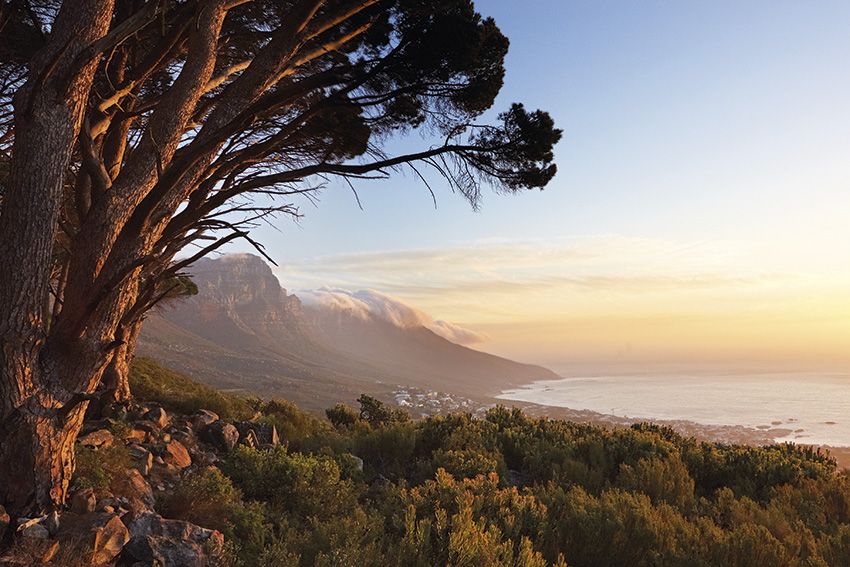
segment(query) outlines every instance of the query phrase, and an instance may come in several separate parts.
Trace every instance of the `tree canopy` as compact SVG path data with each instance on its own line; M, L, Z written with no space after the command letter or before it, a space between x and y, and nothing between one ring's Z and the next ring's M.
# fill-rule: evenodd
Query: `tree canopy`
M509 192L545 187L555 173L553 149L561 134L547 113L512 103L492 121L482 120L502 87L508 42L493 20L479 15L470 0L86 0L7 0L0 3L0 261L22 269L0 274L0 401L0 441L13 448L53 431L54 442L37 441L38 469L53 477L54 496L35 498L40 502L60 500L73 462L65 448L108 364L131 356L143 313L175 291L165 286L195 260L240 237L263 251L249 234L251 227L280 215L298 215L294 195L312 196L330 179L372 179L409 165L426 186L421 167L433 167L452 189L477 206L483 185ZM394 136L421 130L439 142L402 156L392 153ZM126 363L107 373L120 380ZM30 494L25 478L16 494Z

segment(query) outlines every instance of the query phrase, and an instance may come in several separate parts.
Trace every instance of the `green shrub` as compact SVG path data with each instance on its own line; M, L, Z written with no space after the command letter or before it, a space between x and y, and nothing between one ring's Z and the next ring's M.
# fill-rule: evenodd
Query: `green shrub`
M95 449L79 445L76 448L76 465L74 477L74 485L78 488L92 488L101 489L108 488L114 480L124 474L131 465L131 460L127 448L122 443L108 447Z
M168 410L183 413L193 413L204 408L214 412L224 419L247 419L255 413L248 401L237 396L225 394L213 388L195 381L186 376L166 368L149 358L135 357L130 369L129 378L131 391L135 397L141 400L156 402Z
M357 411L346 404L339 403L332 408L326 410L326 416L333 426L337 428L350 428L360 419Z
M227 542L238 542L235 551L241 560L248 565L255 564L270 536L270 525L266 522L264 505L258 502L244 502L241 493L221 471L212 467L185 476L173 491L159 503L158 508L165 517L184 520L209 528L216 529L223 533Z
M310 518L324 518L355 508L356 500L351 481L342 479L338 464L330 457L290 453L283 446L270 451L260 451L239 445L222 465L222 469L242 491L247 498L265 501L277 511L286 513L299 521L305 521Z

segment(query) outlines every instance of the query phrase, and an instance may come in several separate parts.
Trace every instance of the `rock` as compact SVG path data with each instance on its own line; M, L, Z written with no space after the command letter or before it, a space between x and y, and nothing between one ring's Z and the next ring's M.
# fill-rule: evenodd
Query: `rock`
M153 464L153 454L147 449L139 445L134 444L129 447L130 456L134 459L136 466L143 476L148 476L152 470Z
M85 546L86 555L91 557L91 565L104 565L113 561L118 555L130 538L129 531L116 513L92 513L81 515L66 513L62 518L62 528L59 533L60 541Z
M223 548L224 538L220 532L199 527L188 522L176 520L167 520L152 512L145 512L134 516L129 524L130 540L124 547L118 564L131 566L139 562L145 566L159 564L163 566L202 567L215 564L215 553Z
M48 514L42 525L47 529L51 537L55 537L60 528L60 519L58 511L54 510Z
M206 451L199 449L189 450L193 463L199 467L202 468L217 464L219 460L216 454L211 451Z
M114 440L113 434L108 429L99 429L101 430L94 431L78 439L78 443L84 446L94 448L96 449L109 447L113 444Z
M249 429L245 435L241 435L240 443L241 443L251 448L255 448L259 447L259 442L256 434L253 429Z
M128 409L126 404L117 402L115 403L109 404L104 407L101 412L102 416L106 418L110 418L122 420L128 418Z
M275 426L271 424L248 421L241 421L234 424L243 440L247 439L249 432L253 432L257 443L255 447L266 446L275 446L279 444L279 437Z
M124 476L114 481L112 487L116 497L121 497L127 500L126 506L130 510L136 512L141 512L149 510L153 508L155 501L151 487L138 470L133 468L127 470Z
M148 437L148 431L137 426L135 426L131 429L130 429L124 437L125 440L130 441L141 442L145 442Z
M361 473L364 469L364 463L363 459L352 454L348 454L349 457L354 461L356 470L360 471Z
M202 438L207 442L212 444L225 451L231 451L237 444L240 436L237 428L230 424L225 422L218 421L208 426L202 430Z
M49 539L50 535L48 529L40 523L32 523L18 529L21 536L22 537L37 539Z
M77 514L84 514L95 511L97 500L94 489L90 488L79 490L73 495L71 502L71 511Z
M9 526L11 522L11 518L4 507L0 504L0 541L2 541Z
M219 421L219 417L216 413L206 410L200 410L197 414L192 417L191 421L193 428L199 431L215 422Z
M153 407L144 414L144 419L156 424L160 428L164 428L169 422L169 418L166 412L160 407Z

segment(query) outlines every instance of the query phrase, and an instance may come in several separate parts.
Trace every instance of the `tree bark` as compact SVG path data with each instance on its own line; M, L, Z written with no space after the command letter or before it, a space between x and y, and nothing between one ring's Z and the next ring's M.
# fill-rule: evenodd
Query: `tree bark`
M104 394L101 398L101 404L116 403L123 403L130 400L131 394L129 380L129 371L131 363L134 357L138 339L142 324L142 319L138 318L135 322L131 324L126 332L126 338L113 354L112 360L105 370L102 381L104 388Z
M107 33L113 8L112 0L69 0L63 3L45 47L36 55L30 65L28 80L15 97L15 137L0 223L0 313L0 463L0 501L12 514L39 511L63 504L74 465L73 444L81 426L84 404L67 405L73 398L63 387L57 363L44 349L47 332L48 294L57 221L62 202L63 186L98 62L90 47ZM83 371L83 366L75 365L77 371Z

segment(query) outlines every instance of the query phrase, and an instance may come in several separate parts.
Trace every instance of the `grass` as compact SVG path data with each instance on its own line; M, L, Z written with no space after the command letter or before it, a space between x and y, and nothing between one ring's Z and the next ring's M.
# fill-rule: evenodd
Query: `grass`
M248 400L234 395L223 393L209 386L199 383L184 375L162 366L154 360L144 357L136 357L131 366L129 378L131 390L136 399L156 402L167 410L182 413L193 413L203 409L214 412L224 419L246 419L252 416L254 411Z

